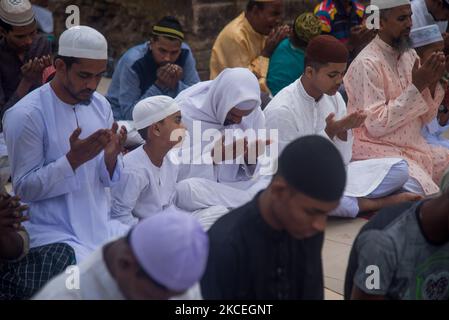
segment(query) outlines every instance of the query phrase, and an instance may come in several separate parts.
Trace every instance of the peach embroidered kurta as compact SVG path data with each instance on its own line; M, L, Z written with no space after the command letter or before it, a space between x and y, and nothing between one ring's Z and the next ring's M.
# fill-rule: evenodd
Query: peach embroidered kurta
M421 135L422 126L433 120L444 95L443 89L439 84L432 99L429 88L420 93L412 83L412 70L418 55L412 50L400 55L390 46L377 36L357 57L350 66L344 80L345 87L349 97L348 106L348 113L363 109L369 114L362 128L354 130L355 138L353 149L353 160L360 160L384 157L400 157L408 161L410 168L410 175L418 181L427 195L440 191L437 185L444 171L449 165L449 150L442 148L430 146Z

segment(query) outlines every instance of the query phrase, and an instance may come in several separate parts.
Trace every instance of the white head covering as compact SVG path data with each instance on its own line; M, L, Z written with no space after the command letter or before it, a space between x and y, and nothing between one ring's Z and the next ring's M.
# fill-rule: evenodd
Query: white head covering
M218 171L214 166L206 164L196 164L197 159L202 158L201 154L210 154L211 142L207 139L195 139L196 125L200 124L200 133L208 135L212 130L223 134L226 129L233 131L253 129L256 133L260 129L265 129L265 119L261 109L260 88L259 82L253 73L246 68L229 68L220 73L218 77L214 80L199 83L181 92L176 99L181 108L183 122L189 133L190 139L185 139L183 150L193 146L189 151L194 165L186 166L181 166L180 174L181 178L197 177L215 180L232 181L240 169L239 164L221 166ZM240 123L225 127L224 125L228 112L235 107L244 110L253 110L248 116L244 117Z
M242 110L252 110L260 106L261 102L260 95L260 87L257 79L252 72L245 68L229 68L220 73L218 77L214 80L199 83L183 91L176 99L180 105L184 115L191 117L194 120L205 122L211 124L215 124L218 128L222 127L230 110L235 107Z
M31 4L28 0L0 0L0 19L6 23L15 26L25 26L30 24L34 21L35 17Z
M436 24L425 26L420 28L412 29L410 35L411 41L412 39L413 48L417 48L425 46L434 43L444 41L439 28Z
M58 54L62 56L80 58L102 60L106 60L108 57L108 46L107 41L101 33L91 27L85 26L75 26L63 32L60 37L59 42L59 49Z
M140 265L149 276L157 282L170 290L178 292L182 292L188 289L201 279L206 267L209 248L209 240L207 235L204 231L195 217L174 207L170 207L164 211L142 221L131 231L130 240L130 245L135 256Z
M377 6L380 10L384 9L388 9L405 5L409 5L411 4L410 0L371 0L371 5L373 6Z
M140 130L146 128L157 122L162 120L171 115L179 111L180 111L180 107L174 99L168 96L154 96L142 100L136 104L132 113L135 129Z

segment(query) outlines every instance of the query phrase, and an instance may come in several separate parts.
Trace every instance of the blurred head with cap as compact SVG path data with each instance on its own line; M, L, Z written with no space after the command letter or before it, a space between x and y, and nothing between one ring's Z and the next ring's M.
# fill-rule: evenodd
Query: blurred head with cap
M292 43L297 47L301 48L305 48L310 41L315 37L321 34L322 30L321 23L319 19L313 13L309 12L305 12L298 16L295 20L293 24L292 32L292 36L290 38Z
M181 121L181 113L179 105L173 98L166 96L154 96L142 100L136 104L133 110L133 116L134 126L138 131L141 137L147 142L145 148L150 148L154 152L149 152L154 156L155 152L163 158L168 151L181 141L184 136L185 128Z
M329 35L320 35L313 38L309 43L306 49L305 60L305 71L301 80L304 87L308 94L318 100L324 94L331 95L335 95L341 84L345 73L349 56L349 52L345 45L334 37Z
M398 51L398 53L403 53L411 48L410 34L412 26L412 12L410 0L371 0L371 5L380 9L380 29L378 33L380 38L389 45Z
M412 43L413 47L417 52L421 59L421 61L425 61L429 57L435 52L443 52L444 48L444 40L439 28L436 24L434 24L411 30L410 36Z
M37 31L37 27L33 10L29 0L0 0L0 34L4 37L11 48L18 53L23 53L30 49L32 43Z
M53 88L61 99L68 104L89 103L107 67L108 49L107 41L103 35L93 28L86 26L75 26L63 32L59 39L59 43L58 54L55 59L56 75L52 83Z
M268 35L274 28L281 24L282 20L283 8L283 0L251 0L247 2L246 13L246 17L253 28L257 32L264 35Z
M264 218L274 229L285 230L294 237L300 239L307 238L324 231L327 219L327 214L338 206L346 185L346 172L342 157L339 152L331 141L321 136L305 136L294 141L285 148L278 160L278 171L268 188L260 195L259 207Z
M104 246L104 259L109 271L126 299L137 300L164 300L183 293L196 284L203 275L207 262L209 246L208 236L194 217L171 206L164 211L142 221L131 230L127 238L123 238Z

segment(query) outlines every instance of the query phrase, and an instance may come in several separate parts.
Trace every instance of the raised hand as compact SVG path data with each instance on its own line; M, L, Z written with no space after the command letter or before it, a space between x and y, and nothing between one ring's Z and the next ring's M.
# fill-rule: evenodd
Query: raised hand
M109 132L110 141L107 145L104 150L105 152L105 157L110 157L108 156L115 157L115 158L123 151L125 142L126 142L127 136L127 132L126 127L122 126L119 131L118 123L114 122L112 127Z
M343 118L339 120L335 120L335 114L331 113L326 119L326 128L325 130L328 136L332 139L336 136L343 140L346 140L347 134L346 136L347 131L353 129L361 127L365 121L367 117L367 115L364 111L358 110Z
M263 50L262 51L262 56L269 58L271 57L278 44L287 37L288 37L291 31L290 27L286 25L284 25L275 28L271 31L267 38L265 46Z
M70 137L70 145L71 149L66 156L73 170L75 170L83 164L91 160L97 156L109 143L111 138L110 130L106 129L101 129L97 131L85 139L80 139L79 137L82 131L82 128L77 128Z
M257 158L265 152L267 146L273 142L270 140L258 140L248 144L247 138L240 139L236 139L231 143L225 145L225 138L224 136L219 140L217 141L214 148L211 152L214 164L218 164L228 160L234 160L239 157L243 155L246 164L256 164Z
M264 140L258 140L251 143L248 143L247 139L245 139L245 143L244 154L245 163L251 165L257 164L257 158L265 153L266 147L273 143L270 139Z
M35 58L30 60L21 67L22 77L31 83L39 85L42 84L42 73L44 69L52 65L52 61L50 55L39 58Z
M118 132L118 128L119 130L118 124L114 121L112 128L108 130L109 136L109 142L105 148L104 153L104 158L106 166L111 178L112 178L116 165L117 161L117 157L124 149L124 145L126 141L127 137L127 132L126 127L122 126Z
M0 196L0 233L4 231L10 230L17 230L21 228L21 224L29 219L28 217L23 215L24 211L28 210L28 206L20 204L20 198L16 196L12 198L9 194L3 193Z
M420 92L438 82L443 76L446 70L446 58L442 52L433 52L424 62L420 68L419 65L419 59L416 60L412 71L412 82L415 86Z
M175 89L177 86L179 79L177 78L181 75L182 71L183 70L179 70L174 64L166 64L158 69L157 74L157 78L156 83L159 87L164 88Z

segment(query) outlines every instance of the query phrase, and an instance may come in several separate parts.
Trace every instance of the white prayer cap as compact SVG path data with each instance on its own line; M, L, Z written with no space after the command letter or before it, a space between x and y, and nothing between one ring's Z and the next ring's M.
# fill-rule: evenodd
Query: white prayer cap
M63 32L60 37L59 42L59 48L58 53L60 56L80 58L102 60L107 60L108 56L108 46L107 41L101 33L91 27L85 26L75 26Z
M207 235L204 231L195 217L188 213L180 210L172 206L162 212L148 218L139 223L131 232L130 239L130 246L139 264L146 273L154 280L168 289L177 292L183 292L191 287L201 279L206 267L209 249L209 240Z
M377 6L380 10L384 9L388 9L397 7L405 5L409 5L411 4L410 0L371 0L371 5L373 6Z
M30 24L34 21L35 17L31 4L28 0L0 0L0 19L6 23L13 26L25 26Z
M430 25L414 29L413 28L410 34L410 37L412 41L413 48L417 48L425 46L434 43L439 42L444 40L440 31L439 27L435 24L432 25Z
M179 111L180 111L180 107L174 99L168 96L153 96L142 100L135 105L133 112L133 118L135 129L140 130L146 128L157 122L162 120L171 115Z

